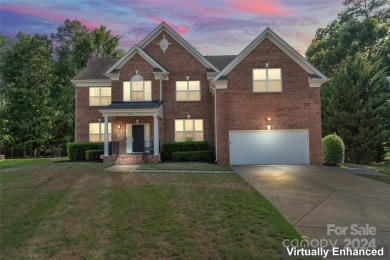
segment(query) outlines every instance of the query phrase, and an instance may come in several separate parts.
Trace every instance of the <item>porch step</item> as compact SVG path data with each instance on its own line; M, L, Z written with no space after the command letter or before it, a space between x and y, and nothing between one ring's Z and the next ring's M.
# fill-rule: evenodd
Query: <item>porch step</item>
M145 162L150 163L154 163L158 162L159 158L158 156L148 155L146 155L146 158L141 154L137 154L133 155L119 155L116 160L116 165L133 165L144 164Z

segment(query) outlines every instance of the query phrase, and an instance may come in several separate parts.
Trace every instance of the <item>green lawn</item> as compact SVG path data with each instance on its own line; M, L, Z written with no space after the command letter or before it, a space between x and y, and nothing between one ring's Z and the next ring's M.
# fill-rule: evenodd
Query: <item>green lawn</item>
M213 163L166 163L162 162L164 163L143 164L137 169L148 170L183 170L214 171L231 171L233 170L229 167L231 166L220 165Z
M390 176L390 160L388 160L386 161L381 163L371 164L366 167L368 168L385 174L389 174Z
M0 163L0 170L14 167L20 167L28 165L29 166L36 165L40 165L45 163L49 163L57 159L47 158L32 158L34 159L27 158L24 158L20 159L9 159L1 160Z
M184 258L244 258L279 259L282 251L282 240L286 238L299 238L298 234L269 202L237 175L233 173L197 174L185 173L108 173L101 170L108 166L100 163L61 162L49 163L43 161L33 162L42 167L26 167L16 171L0 171L1 198L0 225L0 259L37 259L53 257L58 259L81 258L115 259Z

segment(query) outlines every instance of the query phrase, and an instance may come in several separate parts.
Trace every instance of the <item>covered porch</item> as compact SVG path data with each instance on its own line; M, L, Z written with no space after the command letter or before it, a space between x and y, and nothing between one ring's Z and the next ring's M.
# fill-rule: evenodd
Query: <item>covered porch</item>
M160 150L159 121L162 117L162 103L157 101L149 102L114 102L106 107L99 109L104 119L104 162L116 164L139 164L147 162L158 162L160 159ZM111 143L116 145L115 149L109 147L108 134L109 123L111 123ZM109 150L112 151L110 155Z

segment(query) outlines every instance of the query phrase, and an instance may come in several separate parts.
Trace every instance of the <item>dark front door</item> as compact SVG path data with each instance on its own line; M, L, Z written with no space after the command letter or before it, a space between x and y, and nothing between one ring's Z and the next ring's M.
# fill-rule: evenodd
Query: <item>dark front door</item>
M134 142L133 143L133 152L144 152L144 125L133 125L132 128L132 134Z

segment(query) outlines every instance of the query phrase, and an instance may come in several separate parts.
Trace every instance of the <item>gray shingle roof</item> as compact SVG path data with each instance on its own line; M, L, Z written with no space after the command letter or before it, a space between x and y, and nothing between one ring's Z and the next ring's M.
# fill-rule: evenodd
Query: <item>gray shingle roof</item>
M89 64L78 73L73 79L76 80L98 79L109 79L102 74L104 73L119 60L119 58L115 57L117 58L98 58L89 62Z
M221 71L222 70L238 55L220 55L218 56L204 56L205 58Z
M309 78L312 79L321 79L321 77L315 74L308 74Z
M81 80L102 79L109 79L103 75L106 71L116 63L120 58L116 57L117 58L98 58L92 61L73 78L75 80ZM203 56L211 63L220 70L226 67L237 55L221 55L219 56ZM161 71L156 69L155 71Z
M137 102L128 102L114 101L109 105L105 107L102 107L102 109L114 109L112 110L119 109L155 109L159 108L162 104L161 102L157 101Z

